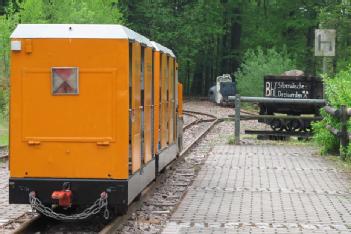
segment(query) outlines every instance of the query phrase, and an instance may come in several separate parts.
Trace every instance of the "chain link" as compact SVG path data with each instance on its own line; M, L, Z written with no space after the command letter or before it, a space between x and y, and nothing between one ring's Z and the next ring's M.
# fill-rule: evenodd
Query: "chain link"
M93 205L85 209L82 213L70 215L68 215L57 213L50 208L43 205L41 201L37 198L35 192L30 192L29 195L29 202L31 205L32 209L33 209L46 216L57 220L83 220L93 215L94 215L98 214L101 210L105 209L103 215L103 216L106 220L109 218L108 201L108 194L105 192L101 193L101 196L95 201Z

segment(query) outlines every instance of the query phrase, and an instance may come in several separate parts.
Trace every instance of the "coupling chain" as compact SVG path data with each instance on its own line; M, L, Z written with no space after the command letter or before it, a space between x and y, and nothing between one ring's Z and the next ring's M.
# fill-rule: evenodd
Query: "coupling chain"
M103 217L107 220L109 218L108 201L108 194L105 192L101 193L100 198L97 199L92 205L81 212L81 213L70 215L61 214L56 212L52 209L42 204L42 203L36 196L35 192L30 192L29 195L29 202L33 210L35 210L44 215L51 218L58 220L83 220L93 215L97 215L100 211L104 209Z

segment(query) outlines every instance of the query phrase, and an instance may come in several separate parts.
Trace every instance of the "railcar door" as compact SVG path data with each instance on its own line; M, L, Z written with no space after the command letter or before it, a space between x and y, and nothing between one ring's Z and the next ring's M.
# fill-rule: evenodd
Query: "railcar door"
M161 149L162 149L166 147L168 143L168 92L168 68L167 55L162 53L161 58L161 72L162 74L161 78L162 82L161 93L162 98L161 99Z
M153 124L152 117L153 108L152 103L153 92L152 85L152 49L150 48L145 48L143 53L144 57L144 69L143 67L144 73L144 163L145 163L149 162L152 158L152 128Z
M141 46L137 43L132 43L132 78L131 109L131 142L132 164L132 172L133 174L140 169L141 165L141 78L140 80L141 74Z
M174 59L170 57L169 56L168 67L168 74L169 84L168 88L169 92L168 93L169 95L168 100L169 98L168 105L168 122L169 120L168 129L168 140L169 144L175 143L174 142L174 138L175 138L174 134L175 114L175 91L174 86L175 88L174 81Z

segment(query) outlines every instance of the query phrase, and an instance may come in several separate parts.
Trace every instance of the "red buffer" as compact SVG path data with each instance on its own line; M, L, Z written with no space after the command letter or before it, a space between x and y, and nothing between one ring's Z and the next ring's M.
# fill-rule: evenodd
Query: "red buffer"
M58 200L59 202L59 206L62 207L66 208L70 207L72 203L71 202L72 193L71 190L62 190L60 191L54 191L51 196L53 198L51 199Z

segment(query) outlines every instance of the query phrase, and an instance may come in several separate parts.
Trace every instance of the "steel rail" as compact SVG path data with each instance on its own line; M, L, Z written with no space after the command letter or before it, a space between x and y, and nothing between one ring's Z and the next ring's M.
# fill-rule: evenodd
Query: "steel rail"
M183 131L186 130L191 127L197 124L204 122L211 122L215 120L216 118L215 116L210 114L198 112L192 111L188 111L186 110L182 112L186 115L191 116L195 118L196 119L183 127ZM207 119L199 118L197 115L204 115L210 118Z
M194 114L189 113L185 112L182 114L190 116L194 118L196 118L188 124L184 126L183 127L183 131L198 123L198 122L200 119L199 117Z
M0 160L7 160L9 155L7 152L6 154L2 155L0 155ZM0 145L0 150L8 149L8 145Z

